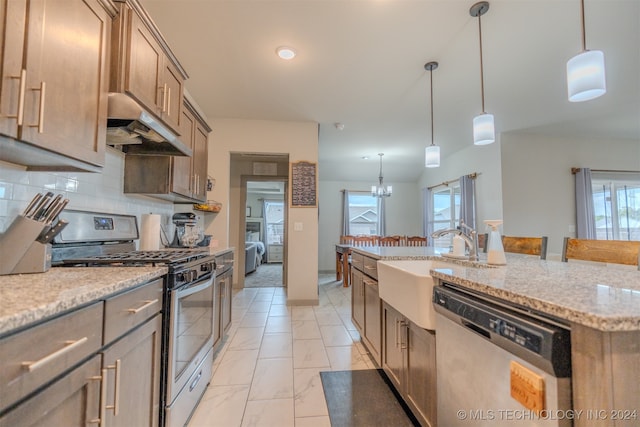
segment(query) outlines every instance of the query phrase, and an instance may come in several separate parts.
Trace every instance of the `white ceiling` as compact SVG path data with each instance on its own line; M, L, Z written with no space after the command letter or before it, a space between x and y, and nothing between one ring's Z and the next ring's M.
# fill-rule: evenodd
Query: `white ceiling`
M140 0L189 74L186 87L209 119L232 118L319 122L319 147L320 175L338 180L375 180L379 166L378 152L384 152L384 182L413 182L424 172L424 147L430 143L429 72L423 69L427 61L439 61L439 68L433 72L435 138L445 157L472 144L471 119L481 112L478 31L478 19L468 15L474 1L446 0ZM608 92L601 98L580 104L567 102L565 73L566 61L580 51L580 0L492 0L489 11L482 18L486 111L495 114L497 132L523 131L568 136L640 139L640 0L585 0L587 48L605 52ZM290 45L299 52L295 59L286 63L275 55L276 46ZM344 130L335 129L335 122L344 123Z

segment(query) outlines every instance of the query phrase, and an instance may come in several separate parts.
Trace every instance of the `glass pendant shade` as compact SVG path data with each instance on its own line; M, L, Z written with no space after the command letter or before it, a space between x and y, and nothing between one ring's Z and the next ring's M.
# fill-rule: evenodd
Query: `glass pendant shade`
M492 114L484 113L477 116L473 119L473 131L474 145L485 145L493 143L495 140L495 134L494 117Z
M385 197L390 197L392 194L392 186L390 185L386 186L382 185L378 186L373 185L371 188L371 193L372 197L376 197L380 198Z
M567 76L568 98L570 102L578 102L587 101L598 97L606 93L604 55L602 51L594 50L596 51L585 51L571 58L567 63Z
M431 145L426 147L425 152L425 167L429 168L440 167L440 147L436 145Z

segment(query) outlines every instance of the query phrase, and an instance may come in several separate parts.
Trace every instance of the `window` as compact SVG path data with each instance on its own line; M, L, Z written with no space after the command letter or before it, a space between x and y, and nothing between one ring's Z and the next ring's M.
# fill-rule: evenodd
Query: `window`
M614 173L604 173L592 171L592 190L596 231L596 238L600 240L640 240L640 176L636 174Z
M370 193L356 192L349 192L349 229L351 235L377 235L378 213L378 201L376 197L372 197Z
M456 182L441 190L434 189L432 192L432 211L428 221L432 224L432 229L434 232L439 230L459 227L460 203L461 196L459 183ZM434 247L449 247L452 242L453 235L446 235L433 241Z
M284 241L284 202L275 200L264 200L264 213L266 228L266 244L282 244Z

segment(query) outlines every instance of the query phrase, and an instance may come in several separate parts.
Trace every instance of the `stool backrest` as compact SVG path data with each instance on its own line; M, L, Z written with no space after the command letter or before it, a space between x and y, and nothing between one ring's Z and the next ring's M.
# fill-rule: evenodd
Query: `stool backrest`
M533 255L539 255L541 259L546 259L547 251L547 243L548 239L547 236L536 237L502 236L502 241L505 252L517 253Z
M640 241L600 240L570 238L566 237L564 241L562 255L562 261L566 262L570 259L629 265L636 265L640 267Z
M379 246L401 246L401 238L398 236L386 236L384 237L379 237L378 242Z
M376 236L354 236L352 244L353 246L362 247L376 246L378 242L378 237Z
M427 239L426 237L418 236L408 236L406 239L406 245L408 246L412 246L416 247L421 246L427 246Z

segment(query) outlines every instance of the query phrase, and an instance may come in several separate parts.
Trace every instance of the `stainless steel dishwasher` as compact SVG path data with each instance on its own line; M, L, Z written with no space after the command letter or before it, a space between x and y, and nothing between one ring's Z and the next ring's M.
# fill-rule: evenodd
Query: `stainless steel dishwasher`
M513 307L507 303L485 297L446 283L434 288L433 300L436 313L436 338L438 427L465 426L516 426L520 427L541 426L571 426L576 415L571 409L571 365L570 332L567 326L522 308Z

